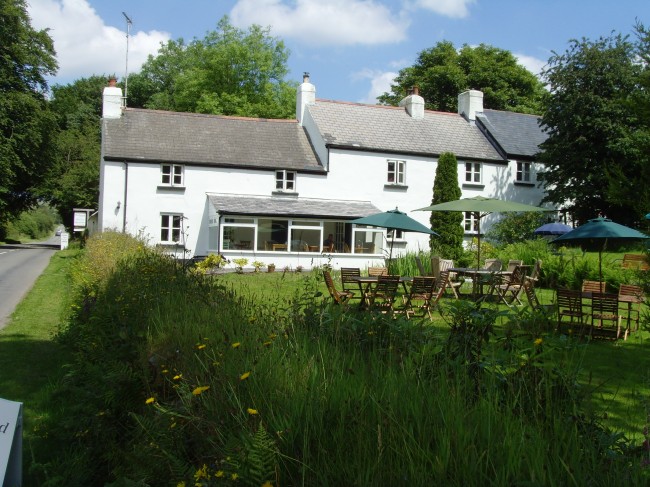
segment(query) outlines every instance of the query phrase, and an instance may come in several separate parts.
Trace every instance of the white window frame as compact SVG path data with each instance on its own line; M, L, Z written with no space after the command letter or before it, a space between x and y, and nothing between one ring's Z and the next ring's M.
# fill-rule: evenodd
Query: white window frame
M183 213L161 213L160 228L160 242L163 244L176 244L181 242L183 229ZM163 239L163 232L167 232L167 239ZM177 232L178 239L174 240L175 232ZM169 219L165 225L165 218Z
M465 162L465 183L472 184L482 184L482 164L478 162Z
M464 212L464 217L463 226L465 233L478 233L478 220L476 212L469 212Z
M275 191L292 192L296 192L297 175L297 171L279 170L275 170ZM292 180L287 176L292 175Z
M387 184L398 185L405 185L405 179L406 161L402 160L391 159L387 159Z
M516 181L519 182L532 183L532 163L523 161L517 161L516 166Z
M161 171L160 186L178 187L184 187L184 166L180 164L162 163L160 167ZM167 174L164 170L169 167L169 173ZM165 178L169 178L169 180L165 182Z

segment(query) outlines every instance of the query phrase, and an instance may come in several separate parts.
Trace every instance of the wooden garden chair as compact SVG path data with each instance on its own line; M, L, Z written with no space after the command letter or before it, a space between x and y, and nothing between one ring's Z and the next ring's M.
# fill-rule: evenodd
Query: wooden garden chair
M341 279L342 287L343 291L352 293L354 298L359 298L360 300L363 296L363 290L361 284L358 279L361 275L360 268L341 268Z
M369 267L368 270L368 276L377 277L375 276L387 275L389 270L385 267Z
M556 295L557 316L558 318L557 328L560 332L564 323L565 324L567 318L569 321L569 326L576 329L580 336L584 331L584 319L586 315L582 309L582 292L562 288L557 290Z
M443 272L448 271L449 274L444 290L450 290L455 298L459 300L459 290L464 282L460 280L456 280L456 274L449 272L449 268L450 269L454 267L454 261L450 259L438 259L437 273L434 267L434 276L439 280Z
M625 341L628 335L629 329L622 330L621 324L622 318L619 312L619 308L618 295L611 293L602 293L594 292L591 298L591 336L598 337L619 339L622 334ZM609 322L609 326L604 325Z
M379 275L377 282L365 295L365 301L369 309L376 309L384 313L392 313L394 310L394 305L400 280L400 276L392 275Z
M627 312L627 328L631 331L638 331L640 316L640 307L644 300L644 294L643 290L640 286L624 284L621 284L619 290L618 296L619 304L626 304ZM634 330L631 326L631 322L635 323Z
M323 270L323 274L326 285L330 296L335 304L344 305L348 304L349 300L355 295L351 292L345 291L340 291L336 289L335 285L330 272L326 270Z
M498 298L507 305L510 306L516 301L520 306L522 303L518 296L522 292L526 276L526 267L521 265L517 265L511 274L505 274L501 276L501 283L495 285L494 290L497 294Z
M403 301L404 305L400 311L403 312L408 319L416 314L416 310L422 310L422 316L426 312L431 320L433 318L430 311L431 305L431 301L434 296L436 285L436 281L435 277L429 276L415 276L412 281L410 288L407 294L403 295Z

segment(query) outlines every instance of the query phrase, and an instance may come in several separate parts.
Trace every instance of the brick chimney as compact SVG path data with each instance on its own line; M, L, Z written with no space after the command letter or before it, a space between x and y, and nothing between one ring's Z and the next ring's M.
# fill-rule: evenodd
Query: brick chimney
M458 114L462 115L466 119L471 123L475 123L477 113L483 113L483 92L476 90L468 90L458 95Z
M414 119L424 119L424 110L425 102L423 98L419 94L419 86L414 86L410 91L409 95L400 101L399 106L404 107L407 113Z
M117 87L117 80L115 77L111 77L108 81L108 86L105 87L103 91L103 102L102 117L106 119L111 119L120 118L122 113L123 100L121 88Z
M296 117L300 125L303 125L304 112L307 105L314 105L316 101L316 89L314 85L310 83L310 77L308 72L305 72L303 76L303 83L297 88L296 111Z

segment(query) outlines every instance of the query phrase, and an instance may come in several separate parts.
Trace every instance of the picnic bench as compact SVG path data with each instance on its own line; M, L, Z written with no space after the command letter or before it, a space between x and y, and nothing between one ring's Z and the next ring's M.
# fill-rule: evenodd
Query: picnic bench
M650 269L650 265L645 255L641 254L624 254L624 256L621 265L622 268L627 269L641 270L645 271Z

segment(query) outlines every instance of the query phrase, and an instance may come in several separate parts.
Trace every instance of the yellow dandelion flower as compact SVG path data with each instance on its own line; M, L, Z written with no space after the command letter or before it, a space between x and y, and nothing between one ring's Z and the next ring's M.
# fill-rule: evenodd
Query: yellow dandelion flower
M244 373L240 376L240 380L245 380L250 376L250 372L246 372Z
M218 470L220 471L215 472L214 476L217 478L221 478L224 477L224 471L222 470Z
M163 369L162 372L164 374L166 374L170 371L167 369Z
M269 346L273 343L271 341L267 341L262 344L265 346Z
M277 336L277 334L273 333L269 335L270 340L271 339L275 339Z
M231 478L233 481L238 479L238 475L237 473L233 473L231 476Z
M201 344L196 347L198 348L196 349L201 350L206 348L206 345L205 344Z
M255 409L251 408L247 408L247 411L249 415L257 415L258 413L259 412Z
M199 386L194 389L192 393L194 395L199 395L208 390L209 390L210 386Z
M241 343L239 342L234 342L231 346L232 348L236 348L240 347Z
M178 374L174 376L173 379L174 380L180 380L182 378L182 374Z
M185 481L182 481L177 483L177 487L186 487L186 485Z
M172 429L176 427L177 425L177 423L175 422L170 425L170 429Z
M146 399L145 404L151 404L155 402L155 398L153 397L148 397L150 398Z
M261 487L273 487L273 483L272 485L271 481L267 481L263 483Z
M542 338L538 338L534 341L534 345L537 346L541 345L543 341L543 339Z

